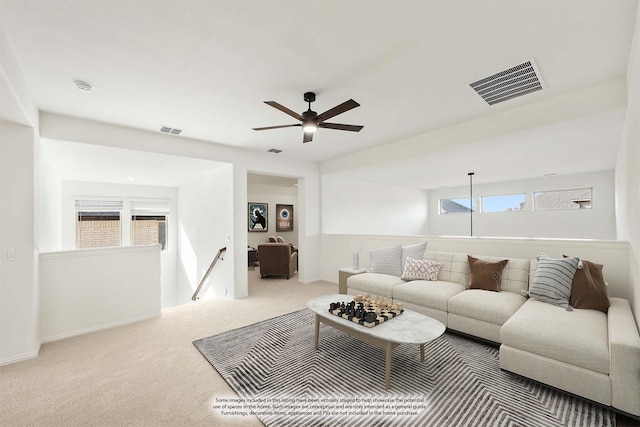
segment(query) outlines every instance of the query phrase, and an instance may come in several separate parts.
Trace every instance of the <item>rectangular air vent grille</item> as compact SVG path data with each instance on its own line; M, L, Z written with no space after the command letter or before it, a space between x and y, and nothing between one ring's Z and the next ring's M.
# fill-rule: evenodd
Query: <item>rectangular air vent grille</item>
M283 150L278 149L274 148L272 148L268 150L268 152L273 153L274 153L278 154L282 152Z
M492 105L527 94L543 89L543 83L533 59L503 71L494 74L469 84L489 105Z
M162 132L171 134L176 135L180 135L183 130L164 126L159 130Z

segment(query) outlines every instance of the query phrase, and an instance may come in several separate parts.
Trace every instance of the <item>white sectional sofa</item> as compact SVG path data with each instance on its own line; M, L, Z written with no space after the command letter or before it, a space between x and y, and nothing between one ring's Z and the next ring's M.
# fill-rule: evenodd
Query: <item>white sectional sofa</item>
M586 309L568 309L527 297L537 266L537 260L481 256L474 257L491 262L508 259L502 273L500 292L466 288L469 281L468 254L425 250L423 258L442 264L436 280L403 280L397 275L368 272L349 277L347 281L347 293L353 295L366 293L392 298L394 302L402 302L407 309L419 312L439 320L449 329L500 344L500 364L501 368L614 408L640 418L640 338L628 301L617 298L609 298L610 306L608 312Z

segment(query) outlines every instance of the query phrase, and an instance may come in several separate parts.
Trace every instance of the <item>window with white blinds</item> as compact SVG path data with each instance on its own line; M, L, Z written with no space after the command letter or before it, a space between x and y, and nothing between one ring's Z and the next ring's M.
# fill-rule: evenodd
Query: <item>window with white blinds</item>
M75 199L76 225L76 248L92 248L122 246L133 245L131 246L161 244L163 250L167 249L169 206L169 200L161 199L93 199Z
M169 200L130 200L131 229L131 245L135 246L140 245L161 244L164 251L167 247L167 224L169 212Z
M123 200L79 199L75 201L76 221L76 248L90 248L113 247L121 246L122 225L121 224L121 215L123 208Z

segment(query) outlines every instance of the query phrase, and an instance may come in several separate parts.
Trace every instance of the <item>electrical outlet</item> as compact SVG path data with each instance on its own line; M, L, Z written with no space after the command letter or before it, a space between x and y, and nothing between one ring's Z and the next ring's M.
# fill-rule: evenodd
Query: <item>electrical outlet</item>
M6 261L14 261L16 256L15 249L11 248L7 248L9 249L5 249L3 259Z

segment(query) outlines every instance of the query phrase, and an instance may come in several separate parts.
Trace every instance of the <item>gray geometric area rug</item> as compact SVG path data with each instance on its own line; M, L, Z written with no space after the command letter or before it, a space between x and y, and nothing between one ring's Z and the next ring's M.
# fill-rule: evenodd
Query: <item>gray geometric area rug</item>
M447 333L426 345L426 361L420 362L419 346L399 345L393 352L390 390L384 388L385 352L328 326L321 325L319 351L314 350L315 318L312 311L305 309L245 327L195 341L194 345L235 391L238 396L213 398L213 410L223 416L240 417L253 414L266 426L515 426L615 426L615 413L607 408L534 382L499 369L498 348L453 334Z

